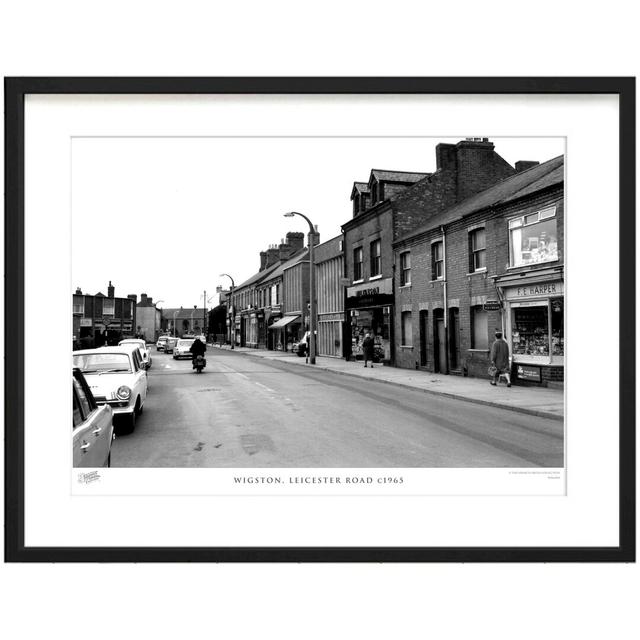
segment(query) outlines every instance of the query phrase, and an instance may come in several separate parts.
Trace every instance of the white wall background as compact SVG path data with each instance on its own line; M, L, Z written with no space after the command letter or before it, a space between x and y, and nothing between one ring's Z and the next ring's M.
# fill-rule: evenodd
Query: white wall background
M0 597L3 629L10 638L196 638L466 638L512 639L632 637L638 626L637 602L640 589L640 571L636 565L450 565L217 566L213 565L3 565L0 569ZM98 4L62 0L55 3L36 2L4 3L0 19L0 57L3 75L573 75L633 75L638 73L636 25L627 2L564 4L546 0L520 5L505 1L482 3L460 0L456 3L380 2L245 2L241 3L121 1Z

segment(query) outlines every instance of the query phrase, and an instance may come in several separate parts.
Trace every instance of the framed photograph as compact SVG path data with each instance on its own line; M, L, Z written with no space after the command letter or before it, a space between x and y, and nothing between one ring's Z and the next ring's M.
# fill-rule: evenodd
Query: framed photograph
M5 556L8 561L181 562L634 562L635 554L635 80L631 78L9 78L5 80L5 285L6 509Z

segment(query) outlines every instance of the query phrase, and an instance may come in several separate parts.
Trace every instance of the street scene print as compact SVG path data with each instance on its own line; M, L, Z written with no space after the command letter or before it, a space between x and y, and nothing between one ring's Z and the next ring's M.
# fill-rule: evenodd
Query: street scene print
M345 468L560 469L564 467L565 278L564 139L558 138L372 138L75 138L72 144L72 313L73 468ZM100 476L77 471L79 481L87 483Z

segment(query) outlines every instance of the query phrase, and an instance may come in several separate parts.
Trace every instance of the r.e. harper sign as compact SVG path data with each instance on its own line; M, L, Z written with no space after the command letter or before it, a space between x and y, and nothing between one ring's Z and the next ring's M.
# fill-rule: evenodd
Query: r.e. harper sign
M564 295L564 283L560 281L546 283L524 284L519 286L511 287L505 290L506 297L510 299L517 299L533 297L539 297Z

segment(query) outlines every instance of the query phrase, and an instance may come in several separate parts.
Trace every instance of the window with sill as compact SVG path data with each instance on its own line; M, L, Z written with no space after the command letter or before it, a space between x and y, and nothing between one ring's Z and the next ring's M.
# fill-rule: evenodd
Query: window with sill
M510 267L516 267L558 260L556 208L551 207L534 213L509 220L509 235Z
M373 277L381 275L381 241L382 240L378 239L370 243L370 277Z
M354 249L353 256L354 267L354 271L353 280L357 281L363 279L363 251L362 247L357 247L359 248Z
M115 311L115 302L113 299L109 300L110 299L105 299L103 302L103 315L114 315Z
M401 286L406 286L411 284L411 256L410 252L405 252L400 254L400 282Z
M444 275L444 257L443 242L441 241L432 243L431 248L432 280L436 280L442 278Z
M486 236L484 228L479 228L469 232L469 272L471 273L486 269Z

